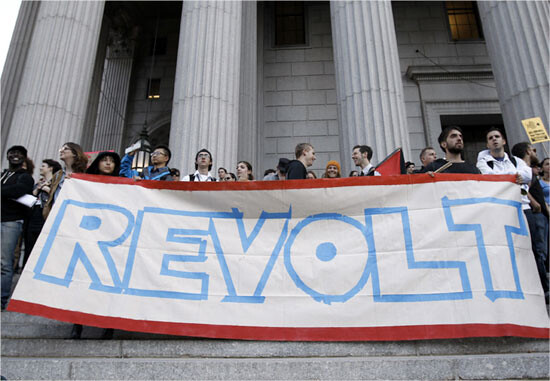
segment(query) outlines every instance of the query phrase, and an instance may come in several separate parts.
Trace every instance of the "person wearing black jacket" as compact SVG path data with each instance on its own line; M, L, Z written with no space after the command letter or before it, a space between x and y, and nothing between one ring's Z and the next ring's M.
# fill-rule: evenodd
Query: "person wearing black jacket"
M22 146L11 146L7 152L7 159L10 167L1 174L1 196L2 200L1 209L1 310L6 308L11 291L13 272L14 251L23 227L23 222L28 212L28 207L16 201L20 197L31 193L33 189L34 181L32 177L23 168L23 164L27 156L27 150Z
M478 174L482 173L476 166L466 162L462 159L462 155L464 148L464 143L462 129L458 126L447 126L441 133L438 138L438 140L440 147L445 153L445 159L437 159L423 168L421 173L434 172L448 163L452 163L452 165L441 172L444 173L457 173Z
M50 196L50 187L52 180L54 174L62 170L60 163L52 159L43 159L40 169L40 179L37 184L35 184L32 194L37 197L37 201L29 211L28 217L24 228L25 248L23 264L23 269L39 236L45 221L43 215L43 207L47 202Z
M289 162L287 169L286 180L302 179L306 179L307 175L307 168L311 166L316 159L314 147L308 143L301 143L296 146L295 151L295 155L296 159Z

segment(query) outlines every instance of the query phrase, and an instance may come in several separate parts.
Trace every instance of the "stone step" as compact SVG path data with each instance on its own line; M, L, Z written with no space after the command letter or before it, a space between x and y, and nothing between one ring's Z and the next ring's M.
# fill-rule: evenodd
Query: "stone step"
M89 379L116 380L139 380L162 379L170 380L205 379L262 379L266 380L295 379L309 380L314 379L399 379L403 380L416 379L548 379L549 362L547 354L534 353L527 354L448 356L336 357L314 358L225 358L221 359L203 358L173 358L169 359L147 358L134 359L122 358L117 359L39 358L2 358L2 373L8 380L25 379L34 379L82 380Z
M41 317L13 312L3 311L1 315L2 330L1 335L2 339L10 338L15 339L34 338L69 339L73 324L49 319ZM117 330L115 332L115 338L126 339L161 339L182 338L175 336ZM104 332L104 329L95 327L83 327L82 339L100 339Z
M382 342L274 342L204 339L130 332L115 330L113 340L96 340L104 333L102 328L84 327L83 340L68 340L72 324L19 313L3 312L1 316L2 328L1 354L2 375L9 380L22 379L227 379L501 379L549 379L549 341L544 339L508 338L479 338Z
M2 339L1 352L3 357L76 357L125 358L284 358L362 357L399 356L469 355L534 353L549 354L549 340L513 338L469 338L467 339L432 340L380 342L280 342L201 339L145 340L74 340L52 339Z

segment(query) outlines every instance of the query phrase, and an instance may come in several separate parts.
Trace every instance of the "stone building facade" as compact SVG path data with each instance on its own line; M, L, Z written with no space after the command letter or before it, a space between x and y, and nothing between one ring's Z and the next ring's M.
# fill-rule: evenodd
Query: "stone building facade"
M186 173L192 171L195 152L204 146L212 151L215 165L233 169L239 159L252 162L257 176L276 165L279 157L292 157L297 142L312 142L318 154L314 168L320 175L328 159L341 161L344 173L352 169L351 148L356 144L369 144L375 151L374 162L380 161L396 147L403 147L406 158L420 164L418 154L424 146L437 146L437 137L442 128L455 123L464 127L467 146L466 159L474 160L477 151L484 148L484 129L492 125L502 125L511 144L527 139L519 121L539 115L548 128L550 3L533 1L441 2L388 1L234 2L199 1L169 2L47 2L23 2L2 76L2 135L3 153L12 144L24 144L35 161L57 156L57 150L65 141L77 141L88 151L112 149L122 153L146 129L153 144L168 143L174 154L170 165Z

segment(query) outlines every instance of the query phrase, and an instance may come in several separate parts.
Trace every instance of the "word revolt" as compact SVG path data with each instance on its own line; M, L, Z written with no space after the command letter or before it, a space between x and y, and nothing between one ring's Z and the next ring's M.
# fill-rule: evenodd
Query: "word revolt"
M165 334L238 339L311 341L404 340L489 336L548 337L548 318L520 199L520 190L512 176L419 175L351 179L219 184L167 184L95 177L71 178L64 185L19 280L8 309L79 324Z
M111 203L86 202L69 199L62 200L40 251L32 253L37 258L33 269L35 280L69 288L75 284L88 284L90 290L101 293L196 301L205 300L222 303L264 303L271 297L301 294L328 305L348 302L360 293L369 295L373 303L405 303L486 298L493 302L500 298L524 299L513 237L528 236L520 202L495 197L453 198L444 196L439 199L440 210L419 212L413 217L407 205L363 208L352 215L320 212L301 217L293 216L293 205L276 212L263 211L256 217L247 216L237 207L229 207L226 211L172 209L158 206L145 206L132 213L128 208ZM484 292L472 293L473 283L482 285ZM487 242L500 242L497 251ZM436 248L434 237L443 239ZM456 249L457 242L463 245L463 249Z

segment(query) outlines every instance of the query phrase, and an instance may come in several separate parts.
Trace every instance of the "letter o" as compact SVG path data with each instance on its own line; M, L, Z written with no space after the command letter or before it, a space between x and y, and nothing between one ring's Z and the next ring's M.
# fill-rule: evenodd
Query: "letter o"
M350 289L344 293L340 294L330 294L322 293L308 286L299 276L291 261L291 249L296 239L302 230L311 223L326 220L334 220L346 223L359 230L365 240L365 247L368 247L367 238L367 234L365 226L350 217L335 213L324 213L310 216L299 222L291 231L285 244L284 253L284 264L289 275L297 287L312 297L317 301L329 304L333 302L345 302L354 296L363 288L367 281L370 274L367 257L365 262L365 266L358 282ZM331 242L325 242L318 245L315 256L319 261L327 262L333 259L337 254L336 247Z

